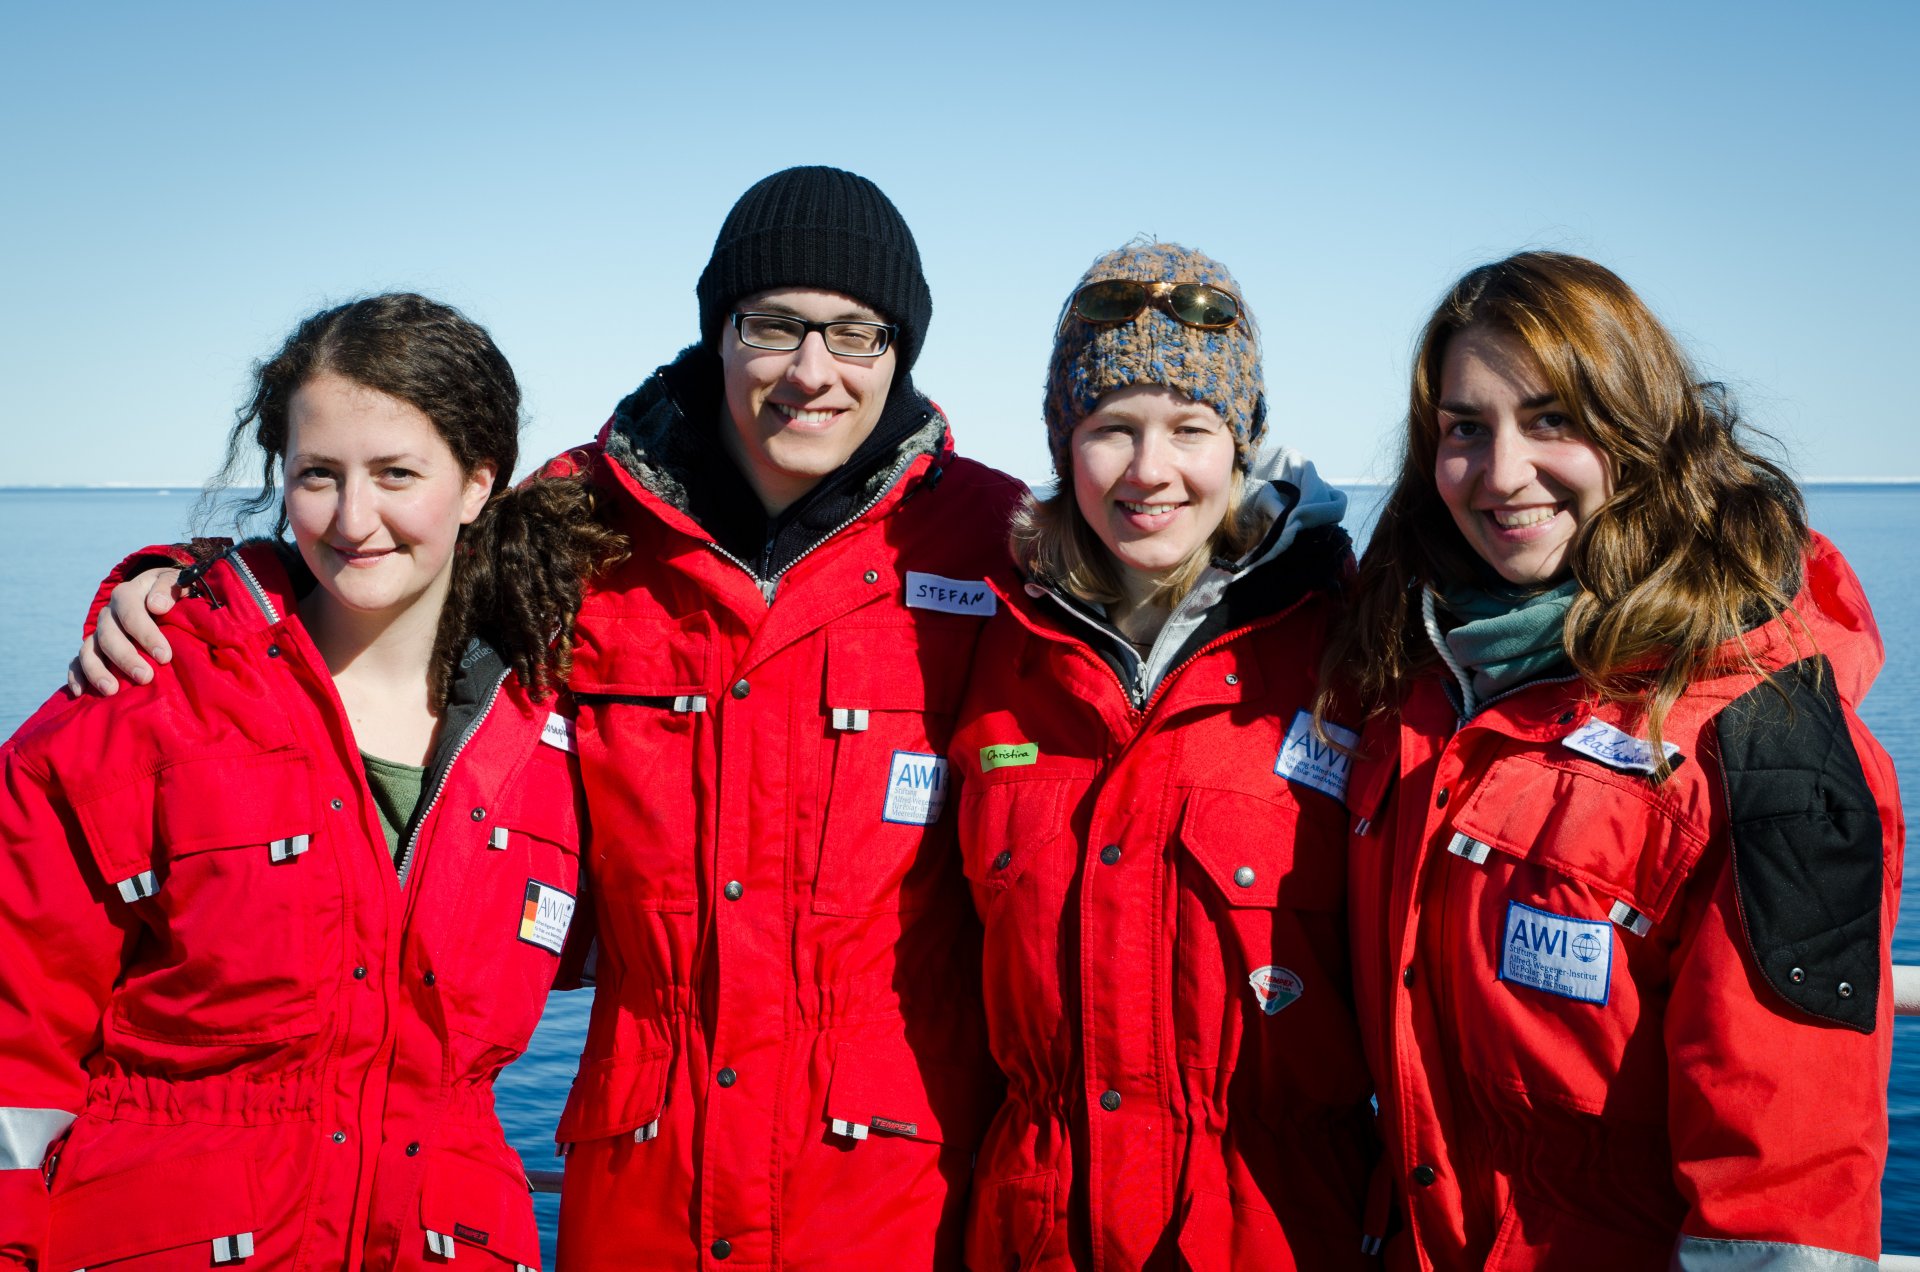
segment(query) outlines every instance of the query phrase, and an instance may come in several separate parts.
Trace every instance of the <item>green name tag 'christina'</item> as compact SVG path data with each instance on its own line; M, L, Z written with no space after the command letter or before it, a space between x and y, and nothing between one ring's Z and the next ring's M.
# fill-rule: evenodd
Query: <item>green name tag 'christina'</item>
M1039 750L1037 744L1023 743L985 746L980 749L981 772L987 772L999 767L1034 765L1037 761Z

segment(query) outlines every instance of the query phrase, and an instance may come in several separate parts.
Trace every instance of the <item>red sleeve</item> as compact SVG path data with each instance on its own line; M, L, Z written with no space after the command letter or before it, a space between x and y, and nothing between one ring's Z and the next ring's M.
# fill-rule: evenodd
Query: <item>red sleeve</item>
M46 1239L49 1200L41 1163L81 1110L87 1083L85 1060L99 1045L101 1021L126 943L111 908L116 904L95 868L76 820L42 769L10 743L0 754L0 1265L36 1266Z
M1897 804L1891 824L1880 949L1881 981L1876 1023L1871 1034L1809 1016L1784 1001L1756 971L1742 925L1731 856L1723 852L1676 950L1665 1032L1669 1066L1669 1117L1676 1183L1688 1206L1674 1267L1727 1269L1785 1266L1801 1253L1779 1247L1810 1247L1805 1258L1823 1254L1834 1268L1877 1259L1880 1239L1880 1184L1889 1144L1886 1096L1892 1049L1893 992L1889 942L1898 905L1900 841Z
M195 563L195 558L188 545L153 545L132 553L112 569L96 590L83 625L83 638L92 634L101 611L109 601L114 588L149 569L164 568L185 568Z

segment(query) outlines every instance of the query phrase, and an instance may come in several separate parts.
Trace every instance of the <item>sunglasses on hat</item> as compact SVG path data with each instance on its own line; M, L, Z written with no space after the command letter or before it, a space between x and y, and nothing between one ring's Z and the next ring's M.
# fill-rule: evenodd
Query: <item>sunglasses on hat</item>
M1155 282L1127 279L1103 279L1085 284L1075 294L1068 311L1088 323L1111 324L1133 321L1149 304L1157 305L1183 325L1205 330L1226 329L1239 321L1241 309L1238 299L1231 293L1210 284Z

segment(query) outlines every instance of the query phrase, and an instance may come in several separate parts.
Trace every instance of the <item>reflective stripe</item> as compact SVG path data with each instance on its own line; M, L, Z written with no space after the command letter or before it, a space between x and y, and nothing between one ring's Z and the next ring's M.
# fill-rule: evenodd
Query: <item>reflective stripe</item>
M707 709L707 698L703 695L680 695L675 698L672 710L678 713L704 713Z
M1462 832L1457 832L1448 845L1448 851L1475 864L1483 864L1487 859L1491 850L1490 846L1471 837Z
M494 827L491 832L488 841L488 848L496 850L505 850L509 845L509 830L505 827Z
M456 1254L456 1248L452 1237L428 1229L425 1234L427 1247L430 1252L449 1260L453 1259Z
M637 1143L650 1141L657 1137L659 1129L659 1120L656 1119L636 1129L633 1133L633 1141Z
M833 708L831 714L831 723L834 730L846 732L869 730L869 712L863 709Z
M154 895L157 891L156 877L152 869L118 882L116 886L121 897L129 904Z
M1878 1272L1876 1260L1817 1247L1780 1242L1718 1239L1683 1236L1678 1243L1671 1266L1674 1272Z
M0 1170L39 1169L46 1156L49 1147L75 1120L76 1114L65 1110L37 1108L0 1108Z
M254 1240L251 1231L228 1236L213 1238L213 1264L224 1264L242 1261L252 1256L254 1252Z
M1651 928L1651 918L1621 901L1616 901L1610 912L1611 921L1634 935L1644 937Z
M277 864L309 851L310 836L303 834L284 839L274 840L269 844L270 860Z
M856 1140L865 1140L869 1134L869 1129L868 1125L841 1119L831 1119L831 1133Z

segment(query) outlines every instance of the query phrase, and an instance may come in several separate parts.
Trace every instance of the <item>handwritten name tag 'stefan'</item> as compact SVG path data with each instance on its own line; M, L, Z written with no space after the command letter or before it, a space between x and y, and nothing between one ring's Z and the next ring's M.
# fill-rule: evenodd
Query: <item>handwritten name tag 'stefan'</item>
M938 820L944 807L948 784L948 763L946 759L928 754L894 751L892 757L883 815L883 821L902 824L929 825Z
M1351 755L1339 748L1357 748L1358 733L1328 721L1323 725L1329 740L1323 740L1314 733L1310 712L1296 711L1275 763L1274 774L1319 791L1343 802L1351 769Z
M1509 901L1499 969L1499 979L1575 1000L1604 1006L1608 1000L1613 946L1612 925L1608 920L1583 920L1543 911L1516 901Z
M906 575L906 603L908 607L931 609L945 612L985 617L995 614L998 599L983 580L957 580L915 571L908 571Z
M519 939L559 955L576 907L576 898L558 888L530 878L526 886L525 897L518 934Z

